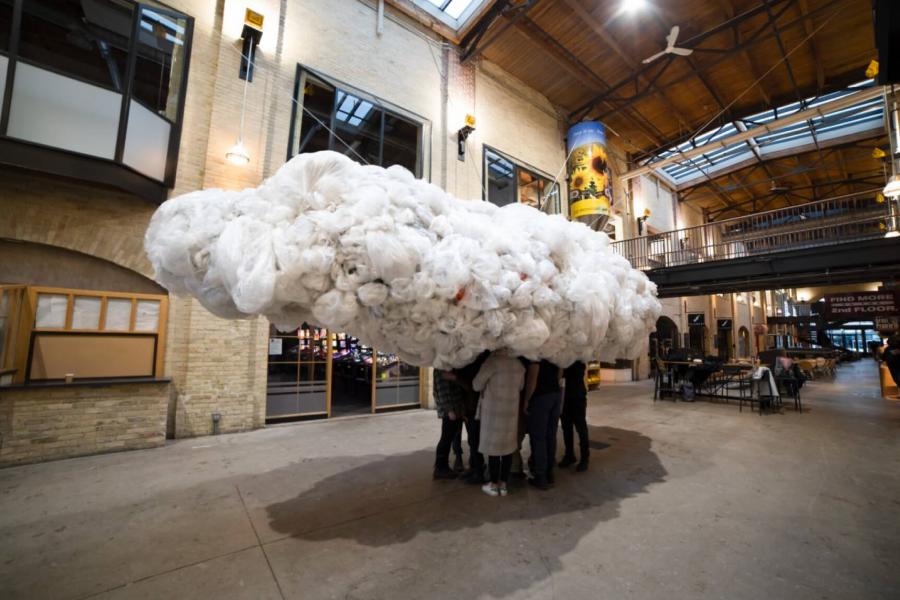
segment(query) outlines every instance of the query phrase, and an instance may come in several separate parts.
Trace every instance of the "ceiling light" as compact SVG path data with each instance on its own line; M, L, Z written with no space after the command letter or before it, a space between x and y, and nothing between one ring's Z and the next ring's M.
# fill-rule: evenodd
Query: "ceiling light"
M896 198L900 197L900 175L893 175L890 179L885 187L882 192L884 196L891 198Z
M249 164L250 160L249 154L246 149L241 139L238 139L237 143L226 153L226 158L234 164L242 166Z
M622 10L626 12L633 13L639 10L646 8L646 0L623 0L622 5Z

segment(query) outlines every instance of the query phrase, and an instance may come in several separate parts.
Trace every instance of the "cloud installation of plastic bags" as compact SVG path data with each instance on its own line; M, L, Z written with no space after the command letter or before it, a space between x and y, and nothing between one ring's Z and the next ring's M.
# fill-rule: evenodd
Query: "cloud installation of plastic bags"
M144 243L159 282L174 293L190 293L214 314L228 319L264 315L284 331L307 323L344 332L416 366L463 367L485 349L506 348L529 359L546 358L563 367L575 361L635 357L661 312L654 283L610 249L608 237L558 215L551 216L519 203L499 208L489 202L460 200L400 167L363 166L334 151L297 155L258 187L237 192L214 189L190 193L164 203L153 216Z

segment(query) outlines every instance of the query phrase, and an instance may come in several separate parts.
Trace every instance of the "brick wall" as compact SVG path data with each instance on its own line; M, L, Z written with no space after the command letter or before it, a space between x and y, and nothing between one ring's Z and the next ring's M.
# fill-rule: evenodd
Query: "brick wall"
M155 447L165 443L166 415L170 383L133 383L99 387L78 385L59 387L0 389L0 466L5 466L105 452Z
M286 157L296 67L299 63L421 116L426 122L424 176L462 198L481 199L482 147L485 143L554 176L564 161L563 130L555 109L544 96L489 63L460 65L455 50L446 47L441 39L389 8L383 35L376 36L374 4L360 0L170 0L167 4L194 17L195 23L176 185L171 195L212 187L236 189L256 185L282 165ZM222 414L222 432L250 429L264 425L268 325L265 320L227 321L215 318L194 300L171 297L164 374L173 380L165 391L168 416L164 428L171 438L211 433L213 412ZM155 206L117 190L32 173L4 171L4 193L0 194L0 236L60 247L102 258L152 278L152 272L143 252L143 235ZM225 153L237 139L244 82L238 78L241 24L246 6L265 15L264 35L256 57L257 69L247 94L244 140L252 161L244 168L226 162ZM467 111L479 119L466 162L456 160L456 134Z

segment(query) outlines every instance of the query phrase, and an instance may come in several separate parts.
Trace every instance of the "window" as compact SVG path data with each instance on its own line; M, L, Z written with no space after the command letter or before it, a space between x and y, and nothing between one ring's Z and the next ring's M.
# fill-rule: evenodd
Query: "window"
M517 164L513 160L488 147L484 147L485 192L487 200L498 206L503 206L517 202L523 203L543 211L555 214L560 212L559 193L559 186L553 184L552 180L532 170Z
M124 91L128 52L131 37L133 5L129 2L104 1L87 3L76 0L28 0L23 6L18 53L20 57L59 73L73 76L80 80L120 92Z
M8 103L7 128L0 135L42 146L38 158L34 151L23 155L18 166L39 168L52 162L56 173L111 184L160 202L174 182L193 19L148 0L28 0L24 2L0 1L0 24L13 23L20 17L18 37L8 30L0 31L0 52L9 51L9 69L14 71L12 93ZM98 169L84 161L86 157L101 158L130 168L117 170ZM5 56L0 63L0 68L7 66Z
M342 153L361 163L384 166L402 165L418 177L422 177L422 137L423 123L403 114L402 110L382 103L362 93L343 89L301 68L298 75L295 91L295 101L289 157L300 153L330 150Z
M187 24L186 20L160 10L148 7L144 7L141 13L139 35L135 65L133 97L138 100L155 113L173 121L177 115L185 57L185 39Z
M135 377L161 377L163 372L168 303L166 295L23 286L0 286L0 308L4 317L2 324L6 335L13 339L27 340L27 346L13 349L12 355L5 346L0 361L4 367L14 369L14 380L18 383L45 380L122 378ZM27 310L16 308L25 305Z

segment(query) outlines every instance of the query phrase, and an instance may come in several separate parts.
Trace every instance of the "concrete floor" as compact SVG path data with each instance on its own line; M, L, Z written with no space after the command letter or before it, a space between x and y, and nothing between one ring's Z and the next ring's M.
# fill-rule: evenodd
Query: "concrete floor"
M544 493L518 486L508 498L491 498L459 482L432 482L430 474L439 423L432 412L422 411L275 427L250 433L180 441L159 449L78 459L0 470L0 598L249 598L372 598L749 599L900 599L900 404L880 399L873 362L842 366L835 381L812 381L803 392L808 412L765 415L738 411L736 404L652 402L647 383L606 386L591 395L589 418L592 440L609 448L595 450L588 474L560 473L555 489Z

